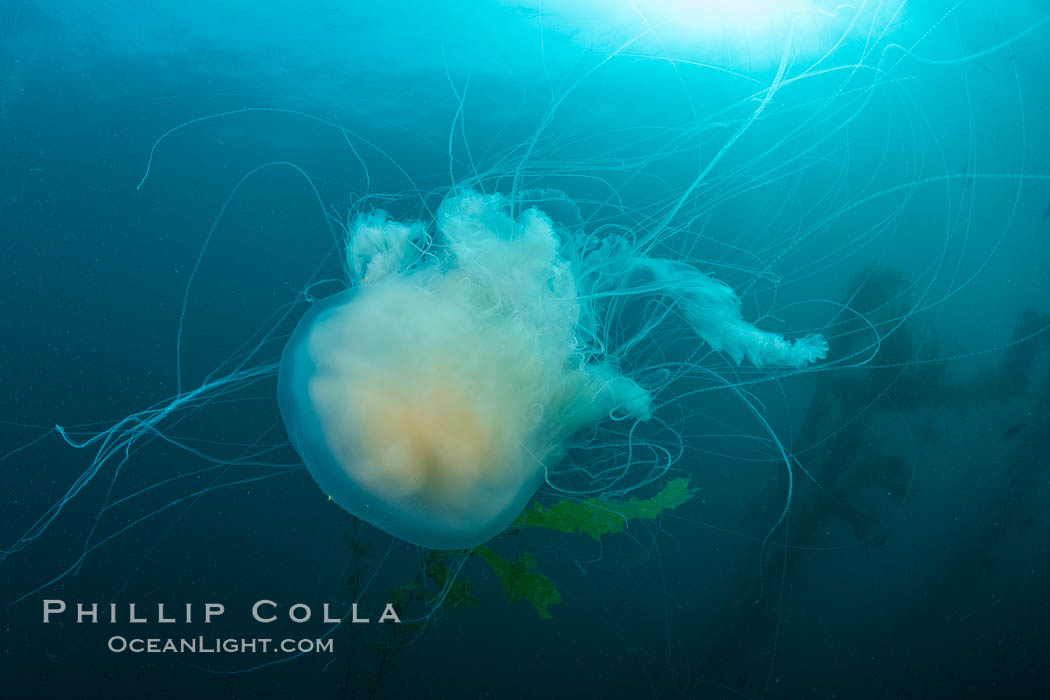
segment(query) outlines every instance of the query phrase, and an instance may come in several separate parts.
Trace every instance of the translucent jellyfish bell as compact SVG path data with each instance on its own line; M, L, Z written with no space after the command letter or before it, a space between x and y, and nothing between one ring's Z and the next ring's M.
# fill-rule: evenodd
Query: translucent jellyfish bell
M500 394L511 390L505 379L493 373L495 360L456 337L475 336L470 318L457 318L424 288L395 283L377 283L339 293L316 305L301 321L285 351L279 377L281 409L293 443L319 486L347 511L404 540L433 548L466 548L494 536L520 512L539 484L541 473L506 431L493 423L518 407L498 407Z
M346 261L360 285L317 304L300 322L284 352L279 378L280 406L293 443L320 487L349 512L404 540L433 548L467 548L489 539L511 524L543 480L545 462L562 449L568 431L614 407L588 374L572 366L579 307L568 266L561 258L551 221L534 209L515 221L504 213L502 199L470 193L445 201L437 221L449 254L440 264L412 266L410 260L423 228L391 222L382 213L360 218L348 238Z
M607 362L588 361L598 355L585 339L601 337L587 303L604 291L629 295L633 278L645 279L635 290L669 295L678 301L700 338L737 361L746 356L753 363L804 365L822 356L826 346L818 335L791 342L752 327L740 318L739 301L731 289L685 264L646 257L623 246L601 247L586 257L567 251L550 218L534 208L513 219L504 198L465 191L448 197L439 209L436 222L440 245L426 246L423 225L393 222L382 212L359 217L348 233L345 256L353 287L319 303L303 317L284 350L279 375L279 404L291 441L319 486L343 508L398 538L430 548L468 548L490 539L511 524L567 449L569 439L584 425L616 411L637 421L650 419L650 394Z

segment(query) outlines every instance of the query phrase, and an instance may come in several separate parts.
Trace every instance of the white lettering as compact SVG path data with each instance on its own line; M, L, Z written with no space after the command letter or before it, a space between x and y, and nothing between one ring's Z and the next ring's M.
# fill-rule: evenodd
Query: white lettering
M85 608L83 603L77 603L77 622L78 624L82 623L85 617L90 617L90 621L93 623L97 623L98 611L98 604L96 603L91 604L90 608Z
M48 624L50 615L63 613L66 609L66 603L61 600L43 600L43 622Z
M224 615L225 609L224 604L214 603L205 603L205 623L207 624L211 623L212 617Z
M298 603L291 606L289 610L289 616L292 621L298 623L302 623L308 621L312 614L311 610L306 604ZM301 616L296 616L296 610L299 609L305 611Z
M272 600L265 600L260 600L255 603L252 608L252 615L255 620L261 623L269 623L275 621L277 618L275 614L267 618L260 617L260 609L263 605L267 605L276 608L276 603Z
M400 620L391 603L387 603L385 607L384 611L379 620L380 623L391 621L400 624Z

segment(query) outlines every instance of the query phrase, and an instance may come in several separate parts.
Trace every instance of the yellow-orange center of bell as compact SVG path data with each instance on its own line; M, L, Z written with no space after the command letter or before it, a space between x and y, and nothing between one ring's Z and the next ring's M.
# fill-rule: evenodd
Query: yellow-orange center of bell
M390 383L380 383L374 390L360 387L351 400L355 405L364 451L390 486L409 492L424 491L430 496L451 497L460 494L464 487L477 482L493 469L498 450L491 429L487 429L483 417L477 414L475 403L450 381L439 379L417 389L412 395L390 391Z

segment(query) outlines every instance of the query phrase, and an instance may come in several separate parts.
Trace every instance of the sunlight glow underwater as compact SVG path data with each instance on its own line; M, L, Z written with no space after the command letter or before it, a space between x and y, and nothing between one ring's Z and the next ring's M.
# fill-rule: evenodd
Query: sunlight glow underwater
M786 37L796 58L818 58L837 42L847 38L864 39L889 28L901 19L905 3L901 0L863 1L853 5L829 0L620 0L502 0L542 18L544 26L552 26L574 36L576 41L589 45L598 44L612 49L626 43L635 49L658 52L673 51L676 59L698 59L726 66L774 66L783 54Z
M319 486L344 509L398 538L429 548L466 549L492 538L511 524L568 450L579 428L609 417L645 422L651 418L651 391L622 373L594 304L611 296L644 294L671 297L699 339L738 364L745 360L756 366L803 367L827 356L825 338L813 333L793 341L759 329L742 319L740 299L730 287L682 261L649 256L622 238L574 238L535 206L515 217L509 202L500 195L461 190L446 197L436 215L434 236L422 222L399 223L383 212L361 214L346 233L344 261L352 286L318 303L302 318L283 352L278 381L279 404L291 441Z

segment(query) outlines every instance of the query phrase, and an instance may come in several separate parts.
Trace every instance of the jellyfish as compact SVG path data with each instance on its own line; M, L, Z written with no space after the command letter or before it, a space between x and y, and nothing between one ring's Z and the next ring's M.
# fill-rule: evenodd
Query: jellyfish
M428 231L424 222L398 222L381 210L360 214L345 233L344 259L351 286L314 305L301 319L283 351L278 378L278 402L291 441L317 484L337 505L395 537L430 549L470 549L506 530L558 466L581 428L607 418L646 423L652 416L653 389L622 372L619 353L601 340L610 334L599 307L609 299L637 295L667 296L701 343L739 364L745 361L756 367L802 368L826 357L828 346L822 335L808 334L793 340L758 328L742 318L740 299L731 287L685 261L652 256L620 235L598 241L574 236L535 205L515 214L511 201L501 195L460 188L445 196Z

